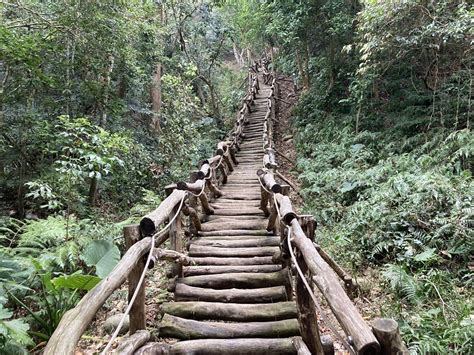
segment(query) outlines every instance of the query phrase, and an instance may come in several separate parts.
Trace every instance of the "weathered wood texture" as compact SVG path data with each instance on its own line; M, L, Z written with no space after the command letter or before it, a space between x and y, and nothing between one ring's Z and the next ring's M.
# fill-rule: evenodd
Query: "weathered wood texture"
M243 303L267 303L285 301L288 299L285 287L281 286L270 287L250 289L232 289L216 290L207 288L195 287L179 283L175 287L175 301L201 301L220 302Z
M138 330L143 330L146 328L145 303L145 283L142 283L130 312L129 330L132 335ZM131 271L128 277L128 300L129 302L136 290L139 280L144 269L145 263L143 259L140 259ZM138 225L130 225L124 227L124 235L127 251L140 239L140 231Z
M120 339L119 344L113 352L114 355L134 355L135 351L144 345L150 338L150 333L145 330L139 330L131 335Z
M403 342L400 335L398 323L392 319L380 318L372 321L372 328L375 335L379 342L380 342L382 354L393 355L401 355L410 354L407 348Z
M169 303L164 303L161 308L162 313L165 313L179 317L208 320L208 319L228 321L270 321L295 318L297 314L295 302L280 302L268 304L247 304L229 303L207 302L171 302Z
M216 289L247 288L247 289L285 285L289 284L288 271L285 269L280 271L271 273L231 273L207 275L191 276L179 279L178 282L191 286L200 287L205 286L209 288Z
M339 283L337 276L319 254L310 239L306 237L297 220L293 219L291 223L294 238L293 242L301 253L307 265L313 276L313 280L325 298L332 311L347 334L351 335L354 341L354 345L359 354L377 354L380 350L380 345L371 330L349 298Z
M323 353L319 332L318 320L314 303L299 274L296 277L296 301L298 312L298 316L301 332L301 336L311 353L317 355L322 355ZM302 272L306 275L308 271L306 264L299 251L297 254L297 260Z
M181 199L185 196L186 192L181 190L174 190L160 205L157 209L150 213L145 216L140 222L140 228L143 235L147 236L153 234L156 230L160 224L164 223L168 218L172 212L175 206L180 203Z
M235 323L213 322L205 322L187 319L165 314L159 326L159 332L160 336L182 339L224 338L244 338L249 337L253 338L284 337L299 335L299 327L296 319L290 319L274 321L258 322L243 322Z
M221 354L238 355L248 354L255 355L292 355L297 354L292 338L269 338L271 339L259 338L253 339L206 339L182 341L174 344L159 343L155 343L143 352L139 352L136 354L145 355L154 355L158 354L165 355L171 354L190 355L223 355Z

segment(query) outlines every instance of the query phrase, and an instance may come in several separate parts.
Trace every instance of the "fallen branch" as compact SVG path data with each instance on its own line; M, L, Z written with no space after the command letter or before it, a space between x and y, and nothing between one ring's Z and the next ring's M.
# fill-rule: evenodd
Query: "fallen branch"
M159 248L155 248L154 251L153 255L156 259L177 262L183 265L189 265L191 262L190 258L184 254L171 250L163 249Z
M302 199L304 197L300 194L299 189L297 189L295 185L291 182L284 176L278 171L276 171L276 175L279 177L289 185Z
M274 149L277 154L286 160L291 164L294 165L294 161L293 161L285 155L277 150L275 149Z
M291 103L281 98L275 96L274 98L277 100L281 101L287 104L288 105L293 105Z

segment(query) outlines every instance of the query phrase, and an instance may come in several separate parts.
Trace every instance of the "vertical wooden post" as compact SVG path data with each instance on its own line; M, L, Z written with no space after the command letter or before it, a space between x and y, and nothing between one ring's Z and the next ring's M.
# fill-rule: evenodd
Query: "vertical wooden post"
M146 329L145 302L145 282L143 282L139 290L135 301L130 310L130 324L129 328L130 334L134 334L138 330ZM142 258L137 264L130 273L128 277L128 302L131 299L136 289L145 265L145 262ZM138 224L124 226L123 231L127 250L134 244L140 240L140 232Z
M278 215L273 199L270 199L270 203L271 207L270 210L270 214L267 226L267 231L271 231L275 234L276 234L278 230L277 225L277 221Z
M324 355L334 355L335 353L334 345L332 339L330 335L325 335L321 336L321 342L323 350Z
M398 324L395 320L386 318L378 318L372 322L372 328L373 332L377 339L380 343L381 347L381 353L389 355L409 354L408 350L402 340L399 330Z
M281 194L285 196L289 196L290 190L290 186L285 184L282 184L281 187Z
M315 240L315 236L316 222L313 216L311 215L299 215L298 217L298 221L306 235L310 240L314 242Z
M182 229L181 217L179 215L180 212L179 207L181 206L176 206L173 208L172 215L169 217L172 218L178 213L178 216L171 224L169 228L170 246L171 249L181 253L183 249L183 242L181 233ZM182 277L182 264L175 262L172 267L172 272L174 276Z
M323 350L319 333L317 316L315 306L299 274L296 277L296 285L295 289L296 293L296 301L301 334L304 341L307 345L312 354L323 355ZM301 270L305 276L309 270L300 252L296 253L297 262L301 269ZM308 283L312 286L312 281Z
M227 182L227 175L228 175L226 170L224 164L221 163L219 166L219 172L220 170L222 180L221 181L222 184L226 184Z
M261 192L261 197L260 208L264 213L264 214L267 218L270 214L270 212L268 208L269 197L269 193L261 186L260 188Z

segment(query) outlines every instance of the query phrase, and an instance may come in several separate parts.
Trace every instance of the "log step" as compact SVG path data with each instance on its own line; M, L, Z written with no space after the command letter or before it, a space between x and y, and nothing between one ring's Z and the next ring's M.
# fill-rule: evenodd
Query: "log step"
M265 239L271 237L267 235L230 235L228 236L203 236L199 237L206 240L223 240L232 241L238 240L259 239ZM190 240L192 241L200 238L195 238Z
M287 301L287 296L285 286L279 286L262 288L248 289L227 289L219 290L190 286L179 282L176 286L174 296L175 301L202 301L217 302L240 303L271 303L283 301Z
M249 257L245 258L231 257L198 257L190 258L192 263L195 265L236 265L234 266L243 265L264 265L272 263L272 257L268 256L262 257Z
M168 354L191 355L223 355L221 354L231 355L293 355L297 354L293 338L241 338L237 339L205 339L181 341L173 344L165 343L150 343L144 346L145 349L143 354L139 351L140 355L150 354Z
M261 197L260 193L256 194L258 193L253 194L241 192L239 193L227 192L223 192L223 194L222 196L229 199L242 200L253 200L260 201Z
M264 235L262 236L272 235L272 233L266 230L220 230L218 231L198 231L198 235L203 236L228 236L247 235Z
M273 246L279 246L280 242L280 237L269 237L263 238L259 238L239 240L238 238L230 239L220 239L198 238L194 239L189 243L192 245L200 245L216 247L224 247L228 248L237 247L250 247Z
M272 338L287 337L299 335L299 327L297 319L288 319L276 321L260 322L227 323L217 322L208 322L192 320L165 314L162 319L159 325L159 333L160 337L168 337L180 339L226 338L253 338L258 337L267 338Z
M237 321L247 322L252 321L272 321L286 319L297 318L296 302L282 302L266 304L247 304L229 303L207 302L169 302L161 304L161 312L175 316L185 318L192 318L198 320L214 320Z
M243 215L258 215L262 216L264 215L262 211L257 207L249 208L251 207L247 208L216 208L214 212L214 215L230 216Z
M217 265L197 266L183 266L183 272L185 277L189 276L204 275L214 274L233 273L266 273L275 272L281 270L281 265L269 264L267 265L249 265L235 266L225 265L221 266Z
M247 288L245 289L259 288L263 286L268 287L287 285L289 284L288 269L283 269L279 271L268 273L248 273L244 272L240 273L213 274L184 277L176 280L177 284L185 284L189 286L200 287L206 287L216 289Z
M280 251L279 247L260 247L238 248L225 248L215 247L196 245L191 245L189 248L189 255L191 256L204 257L208 256L221 257L242 257L265 256L271 256L276 253Z
M250 215L236 216L231 216L211 215L207 215L209 216L205 216L204 220L207 221L229 221L250 220L265 220L266 222L266 218L263 216Z
M216 220L218 221L206 222L201 225L201 231L215 231L225 229L230 230L228 229L251 230L259 230L264 229L268 225L268 221L252 220L241 220L233 221L223 220L225 221Z

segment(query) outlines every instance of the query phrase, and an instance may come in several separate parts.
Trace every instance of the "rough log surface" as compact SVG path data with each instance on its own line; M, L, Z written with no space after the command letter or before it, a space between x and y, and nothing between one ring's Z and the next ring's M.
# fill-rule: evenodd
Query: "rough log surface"
M135 351L144 345L150 338L150 332L143 330L139 330L131 335L121 339L117 348L113 352L113 354L120 355L134 355Z
M217 290L206 288L195 287L179 283L175 287L175 301L201 301L220 302L243 303L267 303L285 301L287 300L286 288L283 286L279 286L263 288L249 289L231 289Z
M161 308L161 312L173 315L178 317L191 318L200 320L205 319L232 321L270 321L295 318L297 314L295 302L280 302L268 304L247 304L229 303L207 302L171 302L169 303L164 303Z
M216 289L245 288L249 289L254 288L268 287L282 285L286 285L289 283L288 270L284 269L280 271L269 273L235 273L217 274L192 276L181 278L177 280L178 283L182 283L190 286L201 287L205 286L209 288Z
M372 328L374 333L376 337L379 341L381 346L382 354L393 355L402 355L409 354L408 350L401 338L399 330L398 323L392 319L380 318L372 321Z
M82 298L76 307L66 312L62 318L55 332L49 340L45 349L44 354L52 355L61 354L73 354L77 343L89 324L93 319L99 309L116 289L120 287L125 281L130 273L149 250L151 245L151 238L147 237L131 246L121 260L110 273L107 277L100 282Z
M235 355L292 355L297 354L292 338L280 338L273 339L257 338L255 339L206 339L182 341L174 344L156 343L145 352L139 354L159 354L166 355L170 354L191 355L220 355L224 354Z
M325 298L342 327L347 334L352 336L356 350L361 354L377 354L380 350L380 345L371 330L349 298L340 284L337 276L325 261L320 256L310 239L306 237L297 220L293 219L291 223L294 239L294 243L303 256L308 268L312 273L314 282Z
M246 272L251 273L266 273L278 271L282 268L280 265L272 265L245 265L233 266L227 265L223 266L215 265L193 266L187 266L183 268L184 276L191 276L213 274L236 273L242 273Z
M276 321L227 323L219 322L206 322L187 319L165 314L160 323L159 328L159 332L160 336L182 339L225 338L256 338L260 337L265 338L286 337L299 335L299 326L296 319L288 319Z
M181 190L175 190L163 201L162 201L158 208L141 219L140 224L140 228L143 235L147 236L153 234L160 224L164 223L171 214L173 209L181 200L185 196L186 192Z

